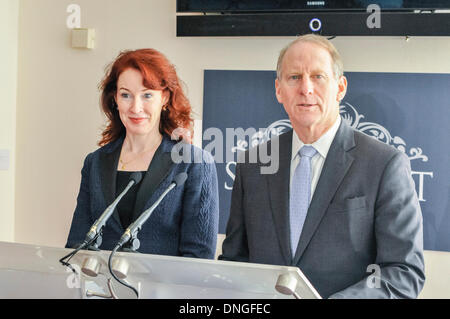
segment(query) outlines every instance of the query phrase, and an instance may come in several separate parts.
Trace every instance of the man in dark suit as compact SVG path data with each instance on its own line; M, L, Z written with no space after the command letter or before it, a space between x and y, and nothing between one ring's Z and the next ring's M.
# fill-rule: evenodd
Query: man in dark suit
M281 51L277 66L276 93L278 101L282 103L294 129L269 141L268 150L275 142L279 144L279 170L274 174L261 174L262 163L248 161L249 151L245 154L246 160L237 165L229 220L220 259L258 263L298 266L323 298L416 298L423 286L425 278L424 274L422 216L411 174L409 160L402 152L353 129L339 115L339 104L346 92L347 81L343 74L343 65L338 52L326 38L315 35L307 35L298 38Z

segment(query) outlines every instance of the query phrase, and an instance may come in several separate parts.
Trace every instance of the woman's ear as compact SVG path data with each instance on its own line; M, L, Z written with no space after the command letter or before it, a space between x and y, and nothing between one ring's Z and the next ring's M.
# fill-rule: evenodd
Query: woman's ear
M163 109L167 108L167 105L170 99L170 91L167 89L166 89L163 91L162 98Z
M117 96L118 93L117 90L113 93L112 98L112 104L114 109L118 109Z

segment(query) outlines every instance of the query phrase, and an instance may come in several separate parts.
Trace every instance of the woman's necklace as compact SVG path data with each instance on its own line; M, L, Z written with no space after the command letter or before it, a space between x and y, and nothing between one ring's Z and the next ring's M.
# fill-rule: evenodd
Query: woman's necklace
M119 161L121 165L120 167L122 171L123 170L126 169L126 165L130 164L131 163L137 159L139 156L140 158L140 154L142 154L148 151L148 150L142 152L141 153L132 159L128 161L123 161L120 157Z
M130 160L126 161L122 160L122 154L119 159L120 167L121 170L125 170L127 165L133 162L139 158L144 154L145 154L151 150L155 149L155 145L151 145L153 146L136 154L136 156ZM160 142L156 144L156 148L157 147L160 145L161 141L160 139Z

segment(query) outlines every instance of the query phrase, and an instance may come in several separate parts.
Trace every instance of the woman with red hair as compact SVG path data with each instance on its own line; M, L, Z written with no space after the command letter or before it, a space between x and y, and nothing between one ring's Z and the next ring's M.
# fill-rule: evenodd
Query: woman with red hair
M153 212L138 234L140 245L139 252L155 254L207 258L214 258L218 228L218 194L217 175L214 161L209 153L191 145L192 127L191 106L184 94L174 67L163 54L153 49L122 52L107 70L101 85L101 107L107 118L108 123L99 142L100 148L86 157L82 171L81 185L66 247L73 247L83 242L91 226L129 183L131 174L141 172L142 180L131 187L121 200L103 229L102 242L98 248L112 251L127 227L152 205L168 187L177 175L184 172L188 175L186 182L170 192ZM180 144L192 160L180 162L172 160L172 149L180 150Z

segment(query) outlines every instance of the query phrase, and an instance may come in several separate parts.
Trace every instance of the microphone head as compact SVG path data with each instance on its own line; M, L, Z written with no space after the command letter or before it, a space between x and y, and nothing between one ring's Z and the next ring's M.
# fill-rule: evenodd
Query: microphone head
M188 176L188 174L184 172L181 173L175 176L173 183L175 183L177 187L183 185L186 180Z
M130 181L133 180L135 184L137 184L141 181L142 177L142 173L140 172L133 172L130 176Z

